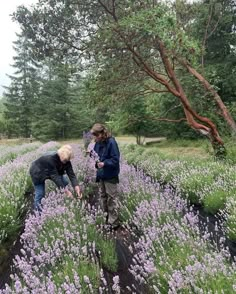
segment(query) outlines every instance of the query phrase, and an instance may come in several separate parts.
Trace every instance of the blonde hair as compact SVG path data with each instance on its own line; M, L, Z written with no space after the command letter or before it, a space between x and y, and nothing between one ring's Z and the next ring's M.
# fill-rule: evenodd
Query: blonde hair
M105 139L109 138L110 136L111 138L111 134L110 133L105 126L99 123L95 123L97 124L94 124L91 130L91 133L95 135L102 134L102 138Z
M59 148L57 152L59 156L61 161L70 161L74 156L73 151L71 146L67 144L68 145L64 145L60 148Z

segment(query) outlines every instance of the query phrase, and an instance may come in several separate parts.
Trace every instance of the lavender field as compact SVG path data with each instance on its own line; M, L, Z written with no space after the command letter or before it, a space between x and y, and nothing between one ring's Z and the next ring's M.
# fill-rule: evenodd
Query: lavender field
M55 189L54 185L48 185L42 214L33 213L25 197L26 193L32 191L32 185L28 173L29 163L46 150L57 149L57 143L51 142L19 156L11 162L7 162L0 167L2 185L1 202L1 245L3 249L10 235L18 236L20 226L24 225L24 229L20 237L20 246L18 254L14 256L12 270L6 284L2 286L0 293L147 293L236 293L234 257L227 246L226 239L234 238L234 166L212 162L193 162L164 158L160 155L148 153L132 147L122 147L123 159L121 163L121 169L119 189L121 210L122 229L112 233L106 230L105 219L97 203L98 191L95 181L95 171L93 158L86 157L79 144L73 144L75 156L72 162L75 171L83 190L83 201L66 197L63 192ZM201 222L200 216L195 207L205 207L206 214L219 216L212 231Z

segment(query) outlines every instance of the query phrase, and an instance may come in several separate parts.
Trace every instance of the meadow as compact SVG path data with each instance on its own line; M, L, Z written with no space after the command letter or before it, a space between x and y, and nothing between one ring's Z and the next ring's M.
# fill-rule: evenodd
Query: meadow
M236 176L234 164L234 144L229 143L228 160L221 162L215 161L206 142L172 141L165 141L149 146L137 146L133 137L118 137L122 157L119 189L121 210L120 215L123 228L117 232L107 232L103 214L96 202L98 195L97 187L94 183L95 171L93 159L86 157L80 141L71 142L76 156L72 162L75 171L83 191L83 200L68 198L52 184L48 185L42 214L32 213L28 192L32 193L32 185L28 173L29 164L43 152L55 149L65 142L27 143L6 148L0 146L0 150L7 150L15 155L8 159L8 153L4 151L0 156L1 192L0 237L2 257L7 256L10 247L14 247L14 241L20 233L20 228L25 227L20 236L21 247L13 260L13 269L5 285L1 285L0 293L157 293L236 293L234 255L228 246L230 241L233 247L236 240L235 220L236 216ZM202 221L200 211L204 211L207 220L214 216L214 226L209 231L209 225Z

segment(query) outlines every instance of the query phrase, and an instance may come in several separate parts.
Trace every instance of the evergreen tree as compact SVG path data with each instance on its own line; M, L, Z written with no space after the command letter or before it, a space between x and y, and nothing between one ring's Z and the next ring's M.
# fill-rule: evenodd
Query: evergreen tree
M33 110L33 106L37 98L37 94L39 89L38 65L33 58L32 50L29 43L25 37L21 34L22 35L17 35L18 37L17 41L14 42L14 48L17 54L14 58L14 64L12 65L15 70L14 74L10 76L11 82L9 87L5 87L6 91L4 94L6 98L5 107L6 105L5 115L7 122L7 132L9 136L18 136L29 137L32 131Z
M4 108L5 110L4 102L4 98L0 98L0 137L4 135L5 135L6 129L6 121L4 117Z
M236 5L234 0L203 0L197 4L199 11L194 23L193 31L195 35L201 42L205 53L202 58L202 64L208 77L216 87L223 101L228 102L233 102L235 99L236 86L235 81L236 53L235 47L236 45Z
M64 139L68 137L68 128L70 115L69 108L70 98L69 93L70 83L70 79L69 66L62 64L55 64L51 61L44 65L44 70L42 82L42 86L40 92L39 98L36 103L34 107L35 116L33 123L33 132L35 137L42 139L57 139L62 138Z
M34 136L42 140L77 138L82 136L82 131L90 128L93 122L91 114L92 111L89 107L84 95L82 95L81 82L75 69L76 69L77 65L72 66L69 62L61 60L60 62L51 58L44 62L44 65L42 73L42 85L39 98L34 106L35 117L33 123L33 132Z

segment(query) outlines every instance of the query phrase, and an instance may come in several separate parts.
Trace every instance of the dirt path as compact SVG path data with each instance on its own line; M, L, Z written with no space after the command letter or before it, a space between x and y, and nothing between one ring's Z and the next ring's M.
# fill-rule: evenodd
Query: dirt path
M146 285L140 284L130 272L129 269L133 262L132 257L133 259L133 253L132 255L128 247L133 244L135 241L131 234L128 230L124 228L119 228L114 234L116 245L116 249L118 260L118 268L117 272L110 272L103 268L105 277L108 283L109 287L109 294L113 294L114 292L111 287L113 283L113 277L118 275L119 277L120 293L123 294L133 293L138 294L146 294L150 293Z
M113 281L113 277L119 276L120 293L123 294L133 293L138 294L146 294L150 293L145 285L141 285L140 283L136 281L134 276L130 273L129 269L133 262L132 257L133 259L133 255L130 251L128 247L133 245L133 243L137 241L137 238L135 239L129 230L121 225L117 230L110 233L110 238L115 239L117 258L118 256L118 267L117 272L111 272L104 268L103 267L104 276L107 281L109 294L113 294L114 292L112 289ZM89 196L88 201L91 206L98 206L99 199L98 194L98 189L97 186ZM128 290L131 289L132 291Z
M18 236L16 240L8 252L6 259L4 260L4 264L1 265L1 269L0 276L1 274L0 281L0 289L4 289L5 288L5 284L9 284L10 282L10 275L14 273L13 258L17 255L21 256L21 252L20 251L22 247L22 243L21 245L20 240L21 235L24 231L24 226L23 226L20 231Z
M24 231L25 226L24 224L28 214L32 212L33 208L33 196L32 192L26 192L25 196L27 200L28 203L27 208L28 206L28 211L22 217L22 225L19 230L19 232L15 240L10 242L9 244L5 245L5 249L6 253L5 258L1 265L0 266L0 289L4 289L5 288L5 284L9 284L11 282L10 275L15 273L14 265L13 260L16 255L22 256L21 255L21 253L22 245L20 241L21 235Z

